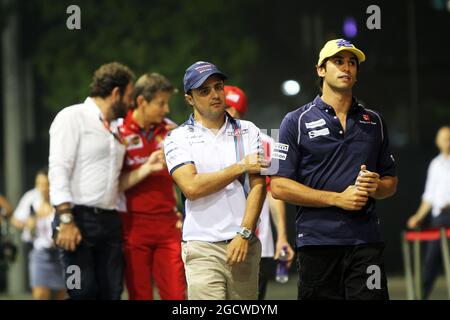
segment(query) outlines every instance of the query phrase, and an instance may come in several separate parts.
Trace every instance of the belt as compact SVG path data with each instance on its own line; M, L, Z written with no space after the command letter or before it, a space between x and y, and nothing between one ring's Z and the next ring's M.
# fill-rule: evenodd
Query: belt
M204 241L207 242L215 244L227 244L231 242L234 238L231 239L219 241ZM188 241L182 240L183 243L185 243Z
M77 210L78 210L91 213L100 214L117 214L117 212L116 210L97 208L99 207L93 207L81 205L75 205L73 208L73 212L75 215Z

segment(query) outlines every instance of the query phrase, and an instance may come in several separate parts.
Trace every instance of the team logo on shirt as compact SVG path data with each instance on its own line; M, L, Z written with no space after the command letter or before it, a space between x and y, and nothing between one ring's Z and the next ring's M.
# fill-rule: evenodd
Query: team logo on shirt
M129 150L138 149L143 147L143 142L140 136L136 134L132 135L130 135L125 137L125 142L127 146L127 150Z
M362 120L359 120L359 123L366 124L376 125L378 123L374 121L372 121L372 120L368 114L363 114L362 116Z
M227 132L227 136L238 136L246 134L248 134L248 129L244 128L246 129L242 129L228 130Z

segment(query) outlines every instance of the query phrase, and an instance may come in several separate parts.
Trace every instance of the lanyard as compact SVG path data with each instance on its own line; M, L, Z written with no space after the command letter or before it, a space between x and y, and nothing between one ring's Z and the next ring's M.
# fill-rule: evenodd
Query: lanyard
M127 144L125 140L118 134L112 131L109 124L106 120L102 119L101 115L99 115L99 119L103 124L103 126L107 129L109 133L113 135L113 136L120 144L125 145Z
M143 129L140 129L141 135L145 137L148 143L150 143L154 136L157 129L156 127L154 128L149 130L149 132L147 132Z
M245 157L244 150L241 127L240 126L240 122L236 121L237 122L231 122L234 137L234 141L237 163ZM238 180L241 184L244 190L245 197L249 196L248 195L248 192L246 188L246 180L247 174L242 174L244 175L239 176Z

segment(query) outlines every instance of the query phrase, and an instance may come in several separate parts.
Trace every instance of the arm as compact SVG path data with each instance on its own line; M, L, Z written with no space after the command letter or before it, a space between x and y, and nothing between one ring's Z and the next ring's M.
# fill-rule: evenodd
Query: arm
M391 196L395 194L398 182L398 178L393 176L385 176L381 178L378 173L373 172L366 170L366 166L363 164L356 180L355 184L359 190L363 190L368 192L370 196L376 199L384 199Z
M424 200L423 199L418 209L414 215L413 215L408 219L407 226L412 229L416 228L424 219L428 214L430 211L432 207L431 203L428 202Z
M279 176L272 176L271 181L271 191L274 198L280 200L300 206L321 208L335 206L347 210L356 211L361 209L366 203L368 199L368 192L356 189L354 186L350 186L341 193L318 190L309 187L287 178Z
M6 198L0 195L0 209L3 209L4 211L5 217L7 218L11 216L13 209L9 202L8 202Z
M287 239L286 227L286 223L285 206L284 202L280 200L274 199L270 191L267 194L267 196L269 203L270 212L274 222L277 232L277 237L275 253L274 257L275 261L279 256L283 247L283 246L287 246L288 260L289 265L293 262L294 252Z
M395 194L396 192L398 181L398 177L386 176L380 179L377 190L374 195L375 200L376 199L384 199L389 197Z
M253 174L249 176L250 180L250 191L247 198L245 213L242 221L241 226L250 229L254 232L256 228L256 224L260 215L266 194L265 177ZM244 239L238 234L230 243L227 248L227 262L230 266L244 261L247 255L248 249L248 240Z
M119 192L122 192L134 186L140 182L153 173L165 169L166 165L164 158L163 150L157 150L151 154L147 161L138 168L134 170L130 171L123 171L120 176L119 181Z
M171 175L184 194L190 201L210 195L219 191L235 180L241 175L247 172L250 173L259 173L261 165L256 154L246 156L242 161L241 161L217 172L207 173L198 173L194 164L189 163L177 168Z
M70 189L70 179L74 168L77 150L80 137L80 127L76 122L76 118L67 110L63 110L57 115L50 128L49 172L48 176L50 185L50 198L52 203L55 207L57 215L63 212L70 213L71 209L72 195ZM58 233L56 239L56 244L66 250L74 251L82 239L81 234L76 224L72 221L72 223L66 224L60 224Z

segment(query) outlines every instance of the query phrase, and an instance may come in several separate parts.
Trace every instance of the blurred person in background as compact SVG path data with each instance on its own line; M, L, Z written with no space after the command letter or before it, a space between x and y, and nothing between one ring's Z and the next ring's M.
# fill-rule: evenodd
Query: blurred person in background
M13 209L11 205L7 199L3 196L0 193L0 224L5 217L6 219L10 217L13 211Z
M181 259L181 245L180 214L177 209L177 204L173 181L167 170L162 149L162 143L168 132L176 125L165 117L169 112L169 100L175 89L168 79L158 73L148 73L143 75L136 81L133 95L134 107L128 113L122 125L119 126L120 133L126 143L126 153L119 191L125 190L126 204L126 212L122 214L124 248L125 258L125 276L129 299L134 300L153 300L153 283L155 283L161 299L166 300L184 300L186 293L186 284L183 263ZM142 173L143 167L148 167L144 174L138 174L140 168Z
M8 220L11 216L13 209L10 203L5 197L0 194L0 292L6 288L7 280L7 267L9 262L8 256L8 252L12 252L9 250L14 247L17 248L12 244L8 238L8 224Z
M124 141L120 136L114 120L125 116L132 102L134 75L130 69L122 64L115 62L101 65L94 73L90 87L90 93L83 103L66 107L57 114L50 127L49 179L50 183L50 198L57 211L53 224L55 243L60 247L68 293L71 299L120 300L123 289L124 260L121 221L117 210L118 200L119 180L125 153Z
M435 143L440 152L430 163L428 169L425 190L423 194L421 203L415 214L410 217L407 222L407 226L413 229L419 227L431 211L432 216L429 226L430 228L450 227L450 126L442 126L437 133ZM440 240L428 242L424 262L423 291L425 300L429 297L435 280L437 276L442 269L442 258Z
M384 264L384 245L379 228L380 223L375 208L375 199L383 199L394 195L398 183L394 159L390 151L387 127L380 114L361 105L353 95L352 88L356 82L360 64L366 59L364 53L347 40L335 39L327 42L320 52L316 68L322 91L313 101L287 114L281 123L278 147L271 160L280 162L278 171L271 179L271 190L274 197L298 206L296 224L297 230L296 241L299 278L298 299L373 300L388 300L389 295ZM377 272L375 278L370 278L373 272ZM368 274L369 267L376 268Z
M11 222L16 228L23 231L23 240L32 242L33 248L29 254L29 276L32 293L33 298L37 300L48 300L52 298L52 292L53 290L55 299L60 300L66 298L66 292L63 275L63 269L58 256L58 252L54 245L51 227L54 216L54 209L51 205L49 199L49 186L47 174L47 169L37 171L35 182L35 189L28 191L21 199L18 206L14 212Z
M286 211L284 201L273 199L270 189L270 177L266 176L267 193L260 216L260 221L256 233L261 242L261 257L259 279L259 287L258 300L264 300L266 293L268 281L274 279L276 267L275 261L279 258L282 248L286 245L288 257L288 266L290 267L294 257L294 252L287 239L286 224ZM226 85L224 88L225 96L226 110L234 119L243 119L248 109L248 103L247 98L243 90L239 87ZM271 137L261 132L261 139L266 159L269 160L272 153L275 143ZM276 228L277 238L275 249L270 218L271 215Z

